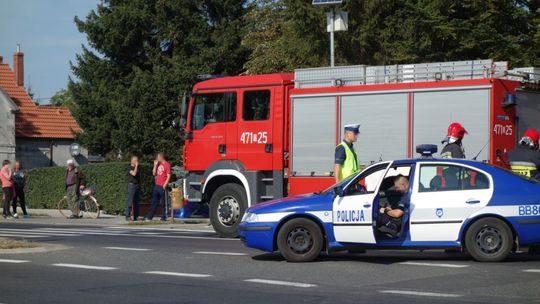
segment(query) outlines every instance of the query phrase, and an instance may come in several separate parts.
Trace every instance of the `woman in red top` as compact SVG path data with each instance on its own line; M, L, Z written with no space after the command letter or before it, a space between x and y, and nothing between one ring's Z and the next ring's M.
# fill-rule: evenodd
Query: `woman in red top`
M3 214L3 218L12 218L12 217L9 211L10 205L13 198L13 192L12 171L9 164L11 164L9 160L4 160L2 164L2 168L0 170L0 180L2 184L2 190L4 195Z

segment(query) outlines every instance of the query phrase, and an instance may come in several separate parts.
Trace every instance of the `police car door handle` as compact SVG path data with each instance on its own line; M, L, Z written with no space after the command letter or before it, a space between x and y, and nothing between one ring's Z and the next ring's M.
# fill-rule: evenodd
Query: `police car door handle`
M363 207L366 208L372 207L371 206L371 204L369 203L364 203Z
M478 200L470 199L465 202L468 204L476 204L480 203L480 200Z

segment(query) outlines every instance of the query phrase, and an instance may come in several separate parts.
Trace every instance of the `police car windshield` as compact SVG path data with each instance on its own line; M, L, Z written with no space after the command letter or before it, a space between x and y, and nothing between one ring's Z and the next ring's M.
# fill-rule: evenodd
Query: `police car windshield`
M333 189L340 186L343 187L352 179L357 175L355 174L352 175L333 185L322 191L314 193L317 194L319 194L324 195L334 191L333 190Z

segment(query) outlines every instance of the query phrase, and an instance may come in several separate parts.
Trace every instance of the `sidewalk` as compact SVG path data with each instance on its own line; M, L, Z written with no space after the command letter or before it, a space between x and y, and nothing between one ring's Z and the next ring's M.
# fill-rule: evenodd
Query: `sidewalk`
M124 226L127 228L135 228L142 227L146 228L179 229L196 229L213 231L208 219L201 219L197 218L193 219L174 219L174 222L169 221L165 223L151 224L138 221L139 225L132 222L127 222L124 216L101 214L98 219L83 218L79 219L68 219L61 215L59 211L54 209L27 209L30 217L26 218L20 217L17 219L0 219L1 223L11 222L32 224L55 225L70 225L93 226L107 227L114 226Z

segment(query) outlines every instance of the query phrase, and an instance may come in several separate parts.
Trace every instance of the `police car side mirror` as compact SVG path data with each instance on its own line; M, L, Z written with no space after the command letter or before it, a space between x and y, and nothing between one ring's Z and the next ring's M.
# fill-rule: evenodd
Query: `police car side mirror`
M342 187L341 186L337 186L333 188L334 196L335 197L340 196L338 197L342 197L344 196L344 192Z

